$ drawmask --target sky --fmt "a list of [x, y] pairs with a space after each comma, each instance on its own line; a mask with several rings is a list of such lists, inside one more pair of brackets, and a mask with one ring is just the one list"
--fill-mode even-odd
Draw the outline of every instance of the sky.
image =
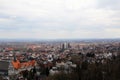
[[0, 38], [11, 39], [78, 39], [101, 38], [120, 38], [120, 0], [0, 0]]

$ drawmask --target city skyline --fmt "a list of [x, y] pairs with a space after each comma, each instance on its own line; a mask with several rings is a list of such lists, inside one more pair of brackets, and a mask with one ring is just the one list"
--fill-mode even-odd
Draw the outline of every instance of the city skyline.
[[0, 0], [0, 38], [6, 39], [90, 39], [95, 38], [99, 39], [104, 38], [120, 38], [120, 4], [119, 6], [120, 2], [119, 0]]

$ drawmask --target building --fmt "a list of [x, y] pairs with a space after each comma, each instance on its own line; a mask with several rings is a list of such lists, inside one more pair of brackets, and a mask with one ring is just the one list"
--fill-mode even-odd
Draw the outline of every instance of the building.
[[7, 61], [0, 61], [0, 75], [4, 76], [8, 76], [9, 74], [9, 62]]

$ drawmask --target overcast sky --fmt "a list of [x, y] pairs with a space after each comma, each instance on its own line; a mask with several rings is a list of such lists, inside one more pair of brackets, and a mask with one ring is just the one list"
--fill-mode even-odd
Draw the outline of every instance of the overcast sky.
[[43, 39], [70, 39], [89, 38], [120, 38], [120, 0], [0, 0], [0, 38], [24, 38]]

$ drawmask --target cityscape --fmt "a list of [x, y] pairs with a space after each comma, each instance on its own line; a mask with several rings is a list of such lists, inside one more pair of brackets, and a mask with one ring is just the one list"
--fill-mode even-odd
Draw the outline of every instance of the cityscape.
[[0, 0], [0, 80], [120, 80], [120, 0]]
[[14, 80], [92, 80], [118, 80], [120, 79], [119, 75], [120, 71], [120, 45], [120, 40], [118, 39], [105, 39], [97, 40], [91, 39], [89, 40], [68, 40], [70, 41], [63, 40], [57, 41], [59, 40], [47, 41], [26, 41], [22, 42], [16, 41], [17, 42], [1, 41], [0, 44], [0, 72], [1, 78], [5, 79]]

